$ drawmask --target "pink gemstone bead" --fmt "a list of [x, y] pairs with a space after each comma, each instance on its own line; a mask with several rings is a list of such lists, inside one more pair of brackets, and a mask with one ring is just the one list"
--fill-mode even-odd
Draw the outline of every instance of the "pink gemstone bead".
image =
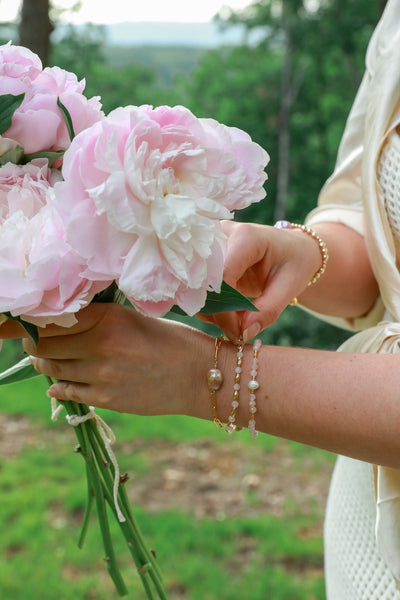
[[284, 220], [280, 220], [275, 223], [274, 227], [280, 229], [290, 229], [292, 228], [292, 224], [288, 221]]
[[260, 339], [256, 339], [254, 343], [253, 348], [255, 351], [259, 351], [262, 345], [261, 341]]

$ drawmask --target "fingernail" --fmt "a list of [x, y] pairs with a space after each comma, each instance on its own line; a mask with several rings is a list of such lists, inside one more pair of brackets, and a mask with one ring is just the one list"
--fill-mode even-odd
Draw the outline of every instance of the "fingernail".
[[223, 330], [224, 335], [228, 338], [229, 341], [235, 344], [239, 343], [239, 338], [234, 334], [230, 331], [226, 329]]
[[246, 343], [260, 333], [261, 329], [261, 327], [260, 323], [256, 322], [255, 322], [247, 328], [243, 333], [243, 339], [244, 343]]
[[51, 389], [53, 388], [51, 387], [46, 390], [46, 395], [50, 398], [56, 398], [56, 395], [55, 390]]

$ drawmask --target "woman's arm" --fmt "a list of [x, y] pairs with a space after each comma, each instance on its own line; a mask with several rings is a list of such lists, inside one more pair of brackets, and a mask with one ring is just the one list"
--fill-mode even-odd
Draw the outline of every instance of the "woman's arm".
[[377, 284], [371, 268], [363, 236], [352, 229], [340, 223], [319, 223], [315, 229], [327, 246], [329, 257], [325, 273], [315, 284], [307, 285], [322, 264], [321, 250], [316, 240], [298, 229], [278, 229], [268, 226], [244, 223], [224, 222], [224, 230], [228, 237], [228, 242], [224, 278], [228, 283], [250, 297], [254, 297], [259, 313], [253, 312], [218, 314], [208, 319], [222, 328], [231, 340], [238, 339], [243, 332], [245, 339], [250, 339], [275, 321], [293, 297], [297, 297], [305, 307], [325, 315], [353, 318], [362, 316], [374, 305], [379, 293]]
[[[41, 338], [36, 351], [30, 341], [26, 341], [26, 350], [42, 358], [34, 359], [34, 366], [41, 372], [61, 380], [50, 388], [51, 395], [61, 399], [70, 399], [123, 412], [148, 415], [163, 414], [184, 414], [203, 419], [212, 419], [206, 373], [213, 365], [214, 339], [198, 331], [173, 322], [142, 317], [129, 308], [116, 305], [91, 305], [79, 314], [79, 322], [68, 335]], [[261, 431], [385, 466], [400, 467], [400, 438], [397, 431], [400, 418], [400, 355], [349, 354], [326, 351], [264, 346], [260, 352], [257, 399], [256, 428]], [[220, 350], [218, 364], [226, 380], [217, 394], [218, 413], [221, 420], [227, 421], [231, 408], [237, 347], [226, 341]], [[237, 423], [246, 427], [249, 417], [247, 383], [250, 379], [252, 347], [248, 344], [245, 349]], [[60, 329], [49, 327], [43, 333], [49, 336], [60, 333]]]
[[348, 318], [357, 318], [367, 314], [376, 301], [379, 294], [378, 286], [371, 267], [364, 238], [359, 233], [347, 226], [339, 223], [320, 223], [312, 227], [324, 241], [329, 251], [329, 258], [325, 272], [316, 284], [306, 287], [299, 297], [303, 305], [312, 310], [327, 315]]

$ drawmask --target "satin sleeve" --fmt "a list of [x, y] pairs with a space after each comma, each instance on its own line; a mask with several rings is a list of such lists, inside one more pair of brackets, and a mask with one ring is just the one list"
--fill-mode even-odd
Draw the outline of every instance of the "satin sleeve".
[[[309, 227], [322, 222], [334, 222], [343, 224], [353, 229], [363, 236], [365, 235], [364, 201], [362, 186], [362, 167], [364, 136], [366, 124], [371, 81], [374, 64], [374, 58], [379, 37], [380, 24], [370, 42], [366, 57], [366, 70], [349, 114], [338, 151], [334, 172], [325, 183], [319, 195], [317, 207], [307, 215], [305, 222]], [[346, 319], [318, 313], [306, 310], [318, 318], [338, 327], [355, 332], [375, 325], [384, 317], [385, 307], [380, 296], [368, 313], [357, 318]]]

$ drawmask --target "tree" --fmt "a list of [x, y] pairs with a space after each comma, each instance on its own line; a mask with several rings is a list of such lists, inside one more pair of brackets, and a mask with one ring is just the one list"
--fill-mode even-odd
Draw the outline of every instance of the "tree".
[[49, 16], [50, 8], [49, 0], [23, 0], [19, 28], [19, 37], [20, 45], [27, 47], [37, 54], [41, 59], [45, 67], [48, 63], [50, 44], [50, 35], [53, 29], [53, 26]]
[[[269, 85], [275, 87], [278, 95], [277, 104], [269, 102], [275, 95], [269, 92], [264, 108], [260, 107], [256, 89], [247, 88], [247, 96], [253, 96], [253, 110], [265, 113], [256, 130], [258, 138], [263, 136], [259, 130], [266, 122], [275, 120], [275, 128], [270, 133], [273, 138], [266, 147], [271, 152], [274, 183], [267, 188], [273, 193], [274, 219], [288, 217], [294, 220], [301, 219], [315, 204], [320, 187], [333, 168], [337, 149], [346, 118], [364, 70], [364, 56], [367, 43], [381, 13], [382, 0], [369, 1], [360, 11], [359, 0], [259, 0], [241, 11], [225, 11], [220, 21], [224, 27], [241, 24], [247, 32], [258, 31], [258, 49], [263, 61], [279, 64], [278, 72], [268, 74]], [[225, 85], [225, 95], [229, 97], [229, 87]], [[247, 72], [242, 78], [250, 78]]]
[[49, 0], [22, 0], [19, 28], [19, 41], [20, 45], [27, 47], [37, 54], [41, 59], [44, 66], [48, 66], [51, 45], [50, 40], [51, 33], [54, 29], [54, 25], [58, 20], [62, 13], [77, 10], [82, 3], [78, 0], [68, 9], [62, 9], [57, 7], [54, 3]]

